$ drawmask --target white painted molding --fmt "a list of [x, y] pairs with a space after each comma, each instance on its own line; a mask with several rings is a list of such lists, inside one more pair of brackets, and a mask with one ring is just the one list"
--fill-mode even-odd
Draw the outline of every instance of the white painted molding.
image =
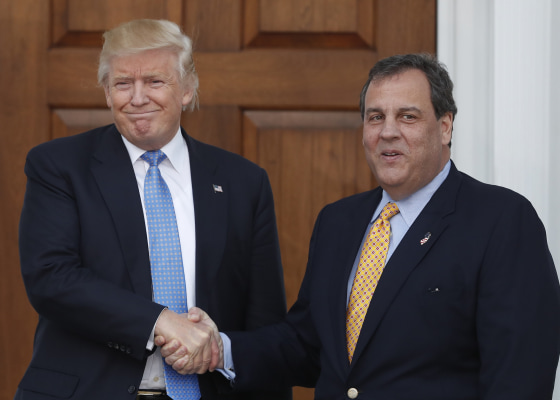
[[493, 178], [492, 160], [494, 143], [491, 134], [493, 119], [493, 92], [491, 83], [493, 79], [493, 49], [492, 2], [485, 0], [439, 0], [438, 5], [438, 57], [448, 68], [451, 77], [455, 84], [454, 95], [458, 110], [454, 128], [452, 144], [452, 157], [459, 169], [485, 182], [491, 182]]
[[495, 0], [495, 6], [494, 35], [495, 39], [494, 52], [494, 122], [493, 133], [495, 146], [494, 159], [495, 183], [514, 189], [530, 199], [544, 221], [549, 221], [549, 187], [550, 161], [549, 154], [551, 133], [550, 128], [550, 43], [551, 25], [549, 0], [528, 1], [524, 0]]
[[549, 245], [555, 259], [560, 263], [560, 216], [555, 205], [560, 203], [560, 165], [556, 155], [560, 152], [560, 124], [551, 112], [560, 109], [559, 76], [553, 73], [560, 65], [560, 28], [551, 22], [560, 16], [560, 5], [552, 0], [439, 0], [438, 5], [438, 58], [447, 65], [455, 86], [454, 93], [458, 108], [453, 137], [452, 157], [460, 169], [480, 180], [510, 188], [522, 194], [532, 202], [549, 232]]
[[[453, 139], [452, 156], [460, 169], [478, 179], [510, 188], [522, 194], [532, 202], [547, 230], [549, 246], [558, 270], [560, 266], [560, 116], [560, 26], [555, 22], [560, 20], [560, 1], [554, 0], [438, 0], [438, 58], [447, 65], [455, 85], [455, 96], [458, 112]], [[560, 372], [559, 368], [553, 400], [560, 400]]]

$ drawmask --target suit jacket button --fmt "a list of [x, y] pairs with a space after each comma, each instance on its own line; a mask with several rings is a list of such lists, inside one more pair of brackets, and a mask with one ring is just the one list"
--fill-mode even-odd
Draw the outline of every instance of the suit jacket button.
[[128, 391], [129, 394], [132, 394], [136, 392], [136, 387], [134, 385], [130, 385], [132, 386], [129, 386]]
[[349, 390], [348, 388], [347, 394], [348, 398], [352, 399], [356, 399], [358, 396], [358, 390], [355, 388], [350, 388]]

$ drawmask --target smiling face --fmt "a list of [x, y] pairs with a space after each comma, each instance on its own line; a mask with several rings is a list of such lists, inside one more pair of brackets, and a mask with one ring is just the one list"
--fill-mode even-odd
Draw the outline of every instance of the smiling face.
[[176, 54], [166, 49], [159, 49], [146, 51], [136, 54], [117, 57], [111, 60], [109, 73], [105, 90], [107, 105], [111, 108], [114, 120], [119, 131], [128, 141], [145, 150], [153, 150], [160, 149], [172, 139], [179, 129], [182, 107], [188, 105], [194, 93], [180, 81]]
[[363, 143], [368, 163], [378, 183], [395, 200], [400, 200], [409, 196], [429, 183], [443, 168], [450, 157], [449, 143], [451, 139], [452, 123], [452, 113], [446, 113], [437, 121], [431, 99], [430, 85], [424, 73], [416, 69], [410, 69], [396, 75], [371, 83], [366, 94], [363, 133]]

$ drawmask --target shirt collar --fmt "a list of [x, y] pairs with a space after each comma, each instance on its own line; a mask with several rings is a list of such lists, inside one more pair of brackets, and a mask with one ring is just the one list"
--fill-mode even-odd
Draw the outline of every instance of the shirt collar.
[[[181, 133], [181, 129], [179, 128], [176, 134], [171, 141], [160, 149], [167, 155], [167, 159], [176, 170], [180, 170], [182, 165], [187, 161], [186, 157], [188, 157], [188, 151], [183, 151], [186, 145]], [[131, 161], [134, 164], [146, 151], [133, 144], [122, 135], [121, 136], [129, 154]]]
[[429, 183], [408, 197], [399, 201], [394, 201], [387, 192], [383, 190], [382, 198], [372, 217], [372, 221], [377, 219], [383, 208], [388, 202], [395, 202], [399, 208], [400, 214], [408, 226], [411, 226], [412, 224], [437, 190], [448, 176], [450, 169], [451, 163], [450, 159], [439, 174]]

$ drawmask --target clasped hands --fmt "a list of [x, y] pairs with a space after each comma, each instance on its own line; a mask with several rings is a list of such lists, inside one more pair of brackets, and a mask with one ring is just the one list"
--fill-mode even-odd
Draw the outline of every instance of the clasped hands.
[[194, 307], [186, 314], [178, 314], [168, 309], [163, 311], [155, 326], [155, 344], [160, 347], [166, 363], [170, 365], [180, 374], [200, 374], [217, 369], [223, 368], [223, 344], [216, 325], [210, 317], [201, 309]]

